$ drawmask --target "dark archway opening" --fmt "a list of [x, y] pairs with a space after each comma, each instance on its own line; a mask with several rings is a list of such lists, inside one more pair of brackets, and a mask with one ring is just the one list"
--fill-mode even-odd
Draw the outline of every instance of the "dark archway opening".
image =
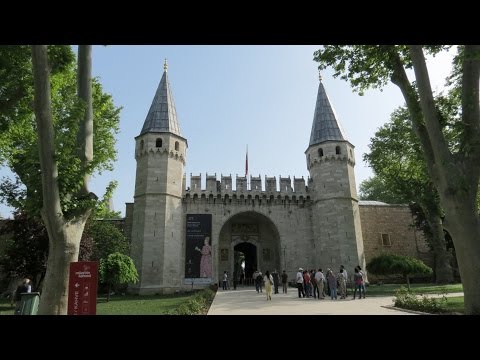
[[[245, 279], [251, 279], [254, 271], [258, 268], [257, 259], [257, 250], [256, 246], [252, 244], [247, 242], [237, 244], [234, 248], [234, 269], [241, 284], [245, 284]], [[244, 263], [244, 268], [242, 268], [242, 263]]]

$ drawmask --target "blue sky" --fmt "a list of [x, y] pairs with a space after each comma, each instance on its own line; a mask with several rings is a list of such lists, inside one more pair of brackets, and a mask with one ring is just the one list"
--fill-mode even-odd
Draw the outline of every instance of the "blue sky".
[[[308, 146], [319, 80], [317, 66], [313, 59], [313, 52], [322, 46], [259, 46], [200, 46], [144, 46], [126, 45], [122, 46], [93, 46], [93, 73], [100, 79], [105, 91], [112, 94], [115, 104], [123, 107], [117, 144], [118, 156], [114, 171], [94, 176], [90, 184], [91, 191], [102, 197], [109, 181], [117, 180], [119, 184], [113, 199], [115, 210], [125, 212], [125, 202], [133, 202], [136, 165], [134, 157], [134, 137], [139, 134], [162, 75], [164, 58], [168, 58], [168, 72], [182, 133], [188, 141], [186, 172], [188, 186], [190, 173], [197, 175], [202, 174], [202, 183], [205, 187], [205, 174], [241, 176], [245, 174], [245, 153], [247, 143], [249, 151], [249, 175], [274, 176], [308, 177], [304, 152]], [[392, 111], [404, 103], [399, 89], [391, 84], [381, 91], [371, 89], [363, 96], [354, 93], [347, 82], [332, 77], [332, 71], [328, 69], [322, 72], [324, 85], [349, 141], [355, 146], [357, 190], [360, 183], [373, 174], [362, 159], [376, 130], [388, 120]], [[450, 55], [446, 54], [429, 62], [433, 88], [439, 90], [449, 69]], [[0, 215], [7, 218], [12, 210], [0, 204]], [[0, 177], [10, 174], [8, 169], [1, 168]]]

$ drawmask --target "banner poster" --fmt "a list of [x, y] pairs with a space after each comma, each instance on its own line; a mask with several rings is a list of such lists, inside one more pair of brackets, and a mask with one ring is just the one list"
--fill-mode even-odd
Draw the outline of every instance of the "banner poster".
[[212, 214], [186, 214], [186, 243], [185, 266], [185, 284], [208, 284], [212, 282], [213, 273], [212, 260], [212, 243], [211, 239], [212, 219]]

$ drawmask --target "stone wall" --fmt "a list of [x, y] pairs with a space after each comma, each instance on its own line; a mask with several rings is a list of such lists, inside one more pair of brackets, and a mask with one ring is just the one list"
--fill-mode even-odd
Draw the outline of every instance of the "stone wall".
[[[413, 222], [412, 216], [408, 205], [370, 205], [360, 204], [360, 217], [362, 225], [362, 231], [365, 255], [367, 264], [370, 259], [385, 253], [390, 253], [418, 258], [423, 261], [429, 266], [433, 267], [433, 255], [429, 250], [422, 233], [417, 230], [412, 226]], [[376, 279], [373, 275], [369, 275], [369, 281], [375, 281]]]

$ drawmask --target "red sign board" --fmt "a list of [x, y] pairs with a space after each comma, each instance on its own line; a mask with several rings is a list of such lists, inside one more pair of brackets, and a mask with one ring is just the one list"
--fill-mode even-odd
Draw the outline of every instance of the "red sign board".
[[97, 282], [98, 274], [98, 262], [71, 262], [70, 265], [69, 288], [68, 305], [68, 315], [96, 315]]

